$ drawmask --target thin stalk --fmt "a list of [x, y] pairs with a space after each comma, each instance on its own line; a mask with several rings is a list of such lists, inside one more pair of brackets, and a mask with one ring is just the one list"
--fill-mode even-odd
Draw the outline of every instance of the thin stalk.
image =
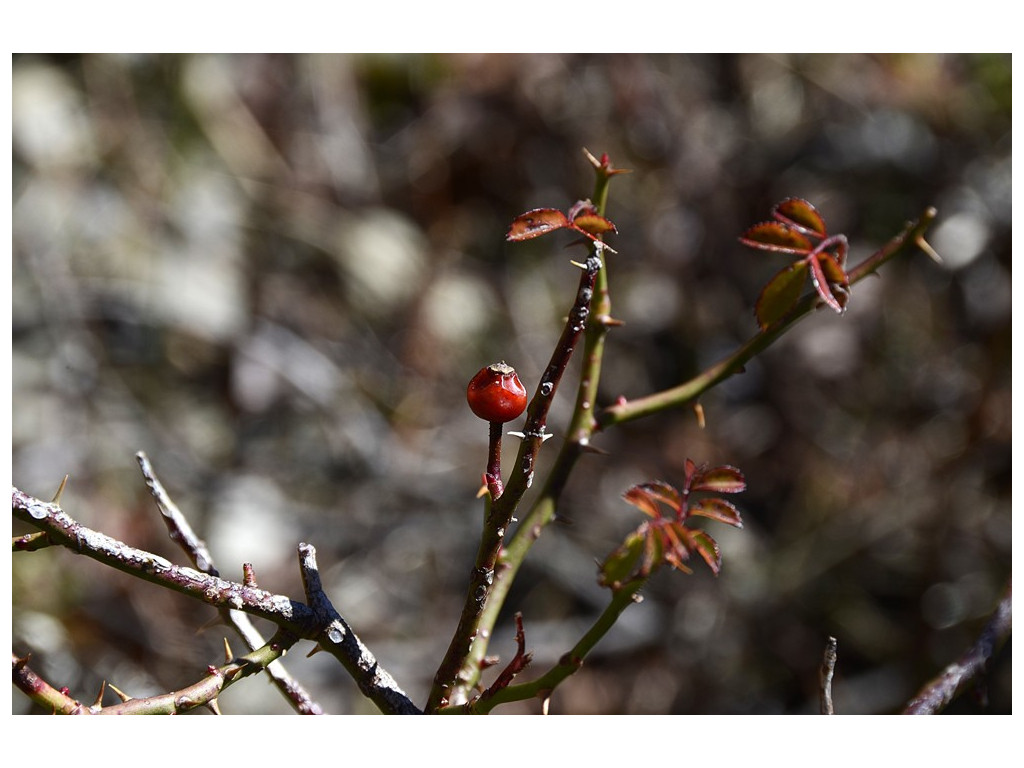
[[489, 425], [489, 439], [487, 467], [485, 471], [485, 482], [492, 499], [497, 499], [502, 495], [504, 489], [501, 476], [501, 446], [503, 427], [503, 423], [492, 421]]
[[631, 582], [614, 591], [610, 603], [574, 647], [560, 658], [557, 664], [540, 677], [532, 681], [499, 689], [466, 704], [441, 711], [443, 713], [486, 714], [501, 704], [535, 698], [547, 698], [558, 685], [581, 668], [588, 654], [616, 623], [622, 612], [631, 605], [640, 601], [636, 594], [648, 582], [648, 576]]

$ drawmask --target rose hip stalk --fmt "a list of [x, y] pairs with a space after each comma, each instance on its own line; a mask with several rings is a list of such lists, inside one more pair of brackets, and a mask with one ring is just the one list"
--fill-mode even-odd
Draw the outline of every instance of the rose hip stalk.
[[527, 403], [527, 394], [514, 369], [502, 361], [483, 368], [471, 380], [467, 388], [467, 401], [474, 414], [489, 422], [489, 443], [487, 467], [483, 477], [484, 484], [493, 499], [500, 497], [504, 490], [501, 478], [500, 459], [502, 425], [522, 415]]

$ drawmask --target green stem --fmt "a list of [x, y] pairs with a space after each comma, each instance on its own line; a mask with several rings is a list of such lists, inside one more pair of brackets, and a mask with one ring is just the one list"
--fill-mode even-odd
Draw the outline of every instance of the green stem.
[[479, 678], [480, 664], [488, 638], [492, 626], [482, 626], [481, 621], [497, 577], [496, 568], [506, 533], [521, 499], [533, 482], [535, 461], [540, 448], [546, 438], [546, 420], [556, 391], [578, 341], [586, 328], [597, 277], [602, 270], [601, 260], [595, 251], [586, 261], [575, 301], [549, 363], [542, 376], [535, 394], [528, 407], [522, 442], [506, 488], [499, 497], [487, 500], [487, 510], [481, 540], [460, 619], [452, 640], [436, 673], [425, 711], [432, 712], [467, 694]]
[[210, 667], [207, 676], [189, 687], [176, 691], [145, 698], [131, 698], [114, 705], [103, 707], [99, 700], [91, 706], [83, 705], [68, 694], [55, 689], [27, 667], [27, 659], [13, 658], [13, 683], [39, 705], [54, 713], [67, 714], [103, 714], [107, 715], [174, 714], [186, 712], [201, 706], [214, 705], [219, 695], [232, 684], [243, 678], [264, 670], [295, 644], [299, 638], [285, 630], [280, 630], [266, 645], [219, 667]]
[[[596, 275], [584, 339], [584, 363], [567, 437], [540, 494], [522, 523], [500, 553], [487, 599], [481, 613], [474, 621], [476, 636], [458, 674], [462, 694], [466, 695], [479, 681], [482, 661], [486, 654], [490, 639], [511, 585], [528, 551], [541, 532], [554, 518], [558, 500], [578, 457], [583, 453], [596, 426], [595, 411], [605, 340], [608, 330], [615, 323], [611, 318], [611, 301], [608, 286], [607, 270], [602, 263]], [[597, 175], [592, 199], [601, 217], [606, 214], [609, 184], [612, 177], [622, 172], [612, 168], [603, 157], [601, 162], [591, 159]], [[597, 248], [591, 258], [601, 259], [604, 252]]]
[[[796, 323], [822, 303], [817, 294], [813, 292], [800, 300], [789, 313], [753, 337], [729, 357], [679, 386], [631, 401], [621, 402], [606, 409], [598, 417], [599, 430], [640, 418], [669, 408], [682, 406], [694, 402], [704, 393], [723, 380], [742, 371], [745, 364], [768, 347]], [[917, 245], [936, 216], [935, 208], [928, 208], [918, 220], [907, 225], [904, 231], [848, 273], [851, 285], [865, 278], [909, 245]]]
[[590, 628], [569, 652], [562, 656], [557, 664], [540, 677], [530, 682], [506, 687], [461, 706], [442, 710], [441, 713], [486, 714], [501, 704], [535, 698], [547, 698], [556, 687], [580, 668], [588, 654], [616, 623], [622, 612], [631, 605], [640, 601], [636, 594], [647, 583], [649, 576], [628, 583], [614, 591], [608, 605]]

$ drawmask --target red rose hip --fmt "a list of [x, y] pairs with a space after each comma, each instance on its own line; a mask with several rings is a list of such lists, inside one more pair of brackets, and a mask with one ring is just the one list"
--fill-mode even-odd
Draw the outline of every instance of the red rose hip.
[[467, 389], [467, 401], [474, 414], [489, 422], [503, 423], [513, 420], [523, 413], [527, 404], [527, 393], [516, 373], [514, 368], [502, 362], [493, 364], [482, 369], [472, 378]]

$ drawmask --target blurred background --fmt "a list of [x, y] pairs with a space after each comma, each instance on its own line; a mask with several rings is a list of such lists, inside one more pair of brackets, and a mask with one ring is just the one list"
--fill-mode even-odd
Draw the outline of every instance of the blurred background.
[[[330, 597], [382, 663], [420, 706], [455, 627], [478, 538], [487, 429], [465, 406], [465, 384], [482, 365], [507, 360], [531, 390], [546, 364], [579, 280], [564, 232], [518, 245], [503, 242], [508, 222], [529, 207], [568, 207], [593, 189], [583, 147], [633, 172], [613, 179], [608, 214], [619, 228], [609, 266], [614, 315], [625, 322], [607, 337], [602, 402], [672, 387], [725, 356], [757, 331], [752, 309], [760, 288], [786, 261], [739, 246], [737, 236], [788, 195], [811, 199], [833, 231], [848, 234], [855, 265], [932, 205], [940, 214], [928, 238], [945, 262], [911, 252], [855, 288], [845, 317], [819, 311], [703, 401], [706, 429], [683, 409], [631, 423], [594, 439], [609, 454], [580, 462], [559, 514], [526, 561], [491, 647], [507, 661], [515, 650], [512, 612], [522, 611], [536, 675], [572, 646], [607, 602], [594, 567], [641, 519], [620, 493], [645, 479], [680, 482], [685, 459], [737, 465], [747, 475], [742, 532], [708, 523], [723, 552], [722, 575], [661, 573], [550, 704], [557, 713], [816, 713], [818, 670], [827, 635], [839, 639], [835, 703], [838, 713], [891, 713], [969, 646], [1004, 592], [1011, 573], [1011, 61], [1006, 55], [16, 55], [13, 61], [13, 484], [48, 500], [68, 473], [62, 506], [81, 523], [180, 563], [133, 459], [143, 449], [169, 492], [209, 546], [224, 577], [240, 580], [242, 562], [252, 562], [261, 587], [302, 599], [295, 545], [315, 544]], [[223, 626], [209, 626], [214, 610], [57, 549], [13, 556], [13, 648], [51, 682], [90, 702], [104, 679], [137, 698], [189, 685], [222, 657]], [[286, 664], [329, 713], [375, 712], [336, 662], [300, 643]], [[1010, 713], [1011, 646], [1005, 646], [977, 694], [960, 698], [949, 711]], [[268, 684], [249, 679], [222, 696], [224, 712], [291, 712]], [[579, 374], [575, 360], [559, 392], [540, 469], [555, 456]], [[500, 708], [498, 712], [539, 712], [539, 701]], [[15, 691], [14, 712], [33, 711]]]

